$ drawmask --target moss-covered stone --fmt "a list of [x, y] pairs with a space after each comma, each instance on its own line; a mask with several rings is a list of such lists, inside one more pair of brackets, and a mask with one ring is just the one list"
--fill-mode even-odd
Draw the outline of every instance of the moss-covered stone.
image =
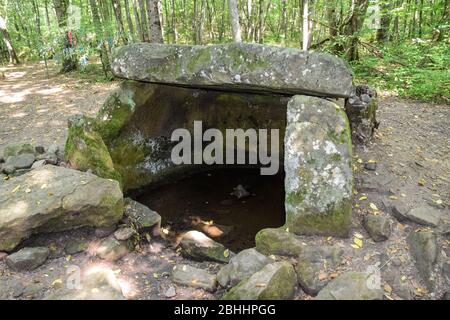
[[258, 232], [255, 238], [256, 245], [256, 249], [260, 252], [266, 255], [271, 255], [294, 256], [298, 256], [302, 251], [303, 246], [301, 241], [293, 234], [281, 228], [276, 229], [264, 229]]
[[349, 123], [345, 113], [339, 106], [329, 101], [319, 98], [303, 96], [294, 96], [288, 104], [287, 128], [285, 138], [285, 166], [286, 178], [285, 183], [286, 201], [286, 227], [290, 231], [298, 234], [315, 235], [330, 235], [344, 237], [348, 235], [351, 221], [353, 186], [353, 175], [351, 167], [352, 147]]
[[92, 170], [92, 172], [101, 177], [117, 180], [121, 183], [122, 179], [121, 175], [115, 170], [114, 165], [109, 152], [100, 134], [95, 129], [95, 120], [84, 116], [74, 116], [69, 121], [69, 131], [67, 141], [66, 140], [65, 153], [66, 159], [71, 166], [82, 171]]
[[222, 299], [225, 300], [285, 300], [292, 299], [294, 295], [296, 286], [296, 275], [293, 266], [287, 262], [275, 262], [267, 265], [247, 279], [242, 280], [240, 283], [225, 294]]

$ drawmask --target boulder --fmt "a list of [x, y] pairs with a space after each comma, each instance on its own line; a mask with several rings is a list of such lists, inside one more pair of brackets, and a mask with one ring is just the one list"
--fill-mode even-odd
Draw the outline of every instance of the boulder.
[[75, 283], [73, 287], [65, 286], [44, 298], [46, 300], [125, 300], [119, 283], [113, 271], [105, 268], [95, 268], [85, 273], [81, 279], [81, 281], [78, 286]]
[[223, 297], [224, 300], [286, 300], [294, 298], [297, 279], [294, 269], [288, 262], [276, 262], [267, 265], [247, 279], [242, 280], [239, 284], [227, 292]]
[[415, 264], [419, 272], [427, 287], [430, 291], [434, 290], [435, 284], [434, 270], [437, 259], [438, 253], [437, 239], [435, 234], [431, 231], [418, 231], [416, 232], [412, 232], [408, 237], [408, 242], [410, 249], [411, 254], [415, 261]]
[[379, 242], [384, 241], [388, 239], [391, 233], [391, 225], [390, 220], [382, 216], [374, 215], [366, 215], [363, 220], [363, 225], [366, 230], [374, 241]]
[[215, 291], [217, 285], [217, 281], [216, 276], [212, 275], [205, 270], [196, 268], [188, 265], [176, 265], [172, 271], [172, 279], [175, 283], [192, 287], [196, 288], [200, 288], [211, 292]]
[[343, 60], [329, 54], [302, 51], [297, 49], [246, 43], [238, 43], [201, 46], [151, 44], [140, 43], [121, 47], [114, 54], [112, 65], [112, 70], [115, 76], [133, 80], [201, 88], [206, 88], [237, 91], [251, 91], [288, 94], [303, 94], [333, 97], [349, 97], [353, 91], [352, 76], [349, 67]]
[[15, 156], [11, 156], [6, 159], [6, 161], [5, 166], [9, 166], [14, 167], [15, 170], [22, 169], [26, 169], [30, 168], [35, 160], [35, 158], [34, 154], [25, 153]]
[[118, 240], [113, 236], [109, 236], [101, 242], [99, 246], [96, 251], [96, 255], [105, 260], [110, 261], [115, 261], [120, 259], [126, 255], [130, 252], [132, 248], [132, 244], [128, 241], [122, 241]]
[[373, 275], [361, 272], [348, 272], [339, 276], [335, 279], [327, 284], [319, 293], [316, 298], [318, 300], [383, 300], [383, 292], [380, 286], [372, 286], [372, 282], [368, 278]]
[[256, 249], [260, 252], [265, 255], [295, 256], [298, 256], [301, 252], [303, 248], [302, 242], [293, 234], [281, 228], [275, 229], [270, 228], [259, 231], [255, 238], [256, 245]]
[[129, 198], [124, 198], [124, 217], [129, 221], [126, 221], [130, 223], [140, 232], [149, 231], [154, 228], [159, 229], [161, 222], [161, 216], [156, 212], [150, 209], [146, 206]]
[[36, 153], [34, 148], [31, 144], [27, 143], [13, 143], [15, 144], [10, 144], [5, 147], [3, 153], [3, 157], [5, 160], [9, 157], [12, 156], [16, 156], [22, 154], [32, 154]]
[[423, 206], [419, 207], [413, 208], [406, 214], [407, 219], [419, 224], [433, 227], [437, 227], [441, 220], [443, 214], [440, 210], [433, 208], [429, 206]]
[[285, 181], [286, 203], [286, 226], [290, 232], [309, 235], [327, 235], [343, 237], [348, 236], [351, 222], [353, 186], [353, 174], [351, 165], [352, 153], [352, 145], [349, 124], [346, 114], [340, 107], [332, 102], [319, 98], [304, 96], [295, 96], [288, 102], [287, 115], [287, 125], [285, 137], [285, 151], [284, 164], [286, 177]]
[[260, 253], [253, 248], [242, 251], [232, 258], [228, 264], [221, 268], [217, 275], [217, 280], [222, 287], [236, 286], [235, 285], [244, 279], [249, 277], [260, 270], [266, 265], [274, 261], [264, 255]]
[[301, 254], [299, 255], [295, 269], [297, 274], [298, 281], [302, 289], [308, 294], [314, 296], [318, 294], [319, 292], [330, 280], [328, 272], [333, 272], [334, 270], [342, 261], [343, 250], [332, 246], [309, 246], [304, 248]]
[[83, 252], [87, 250], [89, 245], [87, 241], [75, 239], [71, 240], [66, 244], [66, 245], [64, 249], [66, 254], [69, 255], [71, 255]]
[[109, 152], [100, 135], [94, 130], [96, 120], [80, 115], [70, 117], [68, 122], [69, 126], [69, 130], [65, 148], [65, 154], [68, 164], [73, 168], [83, 171], [91, 170], [95, 174], [103, 178], [114, 179], [121, 182], [121, 176], [115, 169]]
[[224, 263], [228, 263], [233, 253], [227, 249], [221, 244], [214, 241], [201, 232], [195, 231], [188, 231], [182, 238], [180, 245], [182, 254], [193, 259], [202, 261], [206, 260], [219, 262]]
[[44, 232], [53, 232], [67, 230], [85, 226], [109, 226], [114, 224], [122, 218], [123, 212], [123, 196], [117, 182], [100, 178], [94, 175], [51, 165], [45, 166], [0, 184], [0, 250], [11, 251], [24, 239], [35, 233]]
[[6, 264], [12, 269], [16, 271], [31, 271], [42, 265], [47, 259], [49, 255], [49, 249], [45, 247], [26, 247], [6, 257]]
[[129, 239], [136, 235], [136, 231], [132, 228], [128, 227], [123, 227], [114, 232], [114, 236], [117, 240], [124, 241]]

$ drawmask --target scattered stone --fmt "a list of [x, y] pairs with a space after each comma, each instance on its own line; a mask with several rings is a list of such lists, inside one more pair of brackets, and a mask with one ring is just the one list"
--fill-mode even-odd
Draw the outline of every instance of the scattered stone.
[[49, 249], [45, 247], [30, 247], [28, 248], [24, 248], [6, 257], [6, 264], [12, 269], [16, 271], [31, 271], [37, 268], [43, 264], [47, 259], [49, 255]]
[[294, 298], [297, 279], [294, 269], [288, 262], [282, 261], [284, 262], [276, 262], [267, 265], [247, 279], [242, 280], [239, 284], [226, 293], [223, 297], [224, 300], [286, 300]]
[[427, 287], [430, 291], [434, 290], [435, 280], [433, 274], [435, 264], [437, 259], [438, 251], [436, 235], [431, 231], [420, 231], [416, 232], [412, 232], [408, 237], [408, 242], [410, 249], [411, 254], [415, 261], [416, 266]]
[[11, 156], [17, 156], [23, 154], [34, 154], [35, 151], [32, 145], [28, 143], [18, 143], [14, 144], [11, 144], [6, 146], [4, 150], [3, 155], [4, 159], [6, 159]]
[[402, 204], [395, 204], [391, 206], [391, 211], [395, 218], [400, 222], [407, 220], [407, 216], [409, 209], [409, 208]]
[[120, 259], [126, 255], [132, 250], [131, 245], [128, 241], [118, 241], [115, 237], [111, 236], [102, 241], [96, 251], [96, 255], [105, 260], [110, 261], [115, 261]]
[[375, 242], [379, 242], [387, 240], [391, 234], [391, 225], [390, 220], [382, 216], [374, 215], [366, 215], [363, 220], [363, 225], [366, 230], [370, 236]]
[[377, 167], [377, 163], [369, 162], [371, 163], [366, 163], [364, 164], [364, 168], [369, 171], [376, 171]]
[[250, 194], [242, 185], [238, 185], [238, 186], [234, 188], [234, 191], [230, 194], [234, 196], [239, 200], [244, 199], [250, 196]]
[[417, 223], [420, 224], [433, 227], [437, 227], [438, 226], [442, 216], [442, 212], [440, 210], [433, 208], [429, 206], [421, 206], [423, 207], [419, 207], [411, 209], [407, 214], [407, 218], [412, 221]]
[[114, 75], [121, 78], [158, 83], [173, 84], [190, 87], [248, 91], [272, 92], [287, 94], [309, 94], [321, 96], [342, 97], [349, 97], [353, 90], [352, 75], [346, 63], [337, 57], [328, 54], [302, 51], [297, 49], [245, 43], [222, 44], [202, 46], [145, 44], [125, 45], [115, 52], [112, 67]]
[[58, 159], [56, 155], [52, 154], [44, 153], [46, 154], [43, 154], [36, 156], [36, 160], [41, 161], [45, 161], [46, 164], [57, 165], [58, 163]]
[[65, 247], [65, 253], [68, 255], [72, 255], [86, 251], [88, 248], [88, 244], [86, 241], [80, 240], [72, 240], [68, 242]]
[[171, 285], [164, 293], [165, 297], [167, 298], [171, 298], [176, 296], [176, 290], [175, 286], [173, 286]]
[[210, 274], [205, 270], [192, 267], [188, 265], [178, 265], [173, 268], [172, 273], [172, 279], [174, 282], [179, 284], [197, 288], [201, 288], [205, 290], [213, 292], [217, 286], [217, 281], [216, 276]]
[[6, 165], [6, 164], [2, 166], [2, 171], [7, 175], [12, 175], [15, 171], [15, 169], [13, 165]]
[[144, 232], [153, 230], [154, 234], [159, 232], [161, 221], [161, 216], [156, 212], [150, 209], [146, 206], [127, 197], [124, 201], [124, 216], [128, 219], [130, 223], [134, 225], [139, 232]]
[[319, 293], [316, 298], [318, 300], [383, 300], [383, 290], [379, 287], [372, 287], [369, 277], [374, 276], [369, 274], [361, 272], [348, 272], [338, 276], [336, 279], [329, 282]]
[[118, 182], [104, 179], [78, 171], [54, 166], [47, 165], [45, 166], [0, 184], [0, 250], [11, 251], [24, 239], [35, 233], [63, 231], [84, 226], [109, 226], [114, 224], [122, 218], [123, 212], [123, 197]]
[[29, 299], [31, 299], [38, 295], [45, 288], [43, 284], [39, 282], [35, 283], [31, 283], [30, 285], [25, 286], [25, 287], [22, 293], [23, 296]]
[[96, 228], [95, 231], [95, 236], [98, 238], [105, 238], [112, 234], [116, 231], [117, 228], [116, 225], [111, 225], [113, 226], [102, 227]]
[[280, 228], [276, 229], [269, 229], [271, 228], [259, 231], [255, 238], [256, 244], [256, 249], [261, 253], [268, 256], [269, 255], [294, 256], [298, 256], [302, 251], [303, 247], [304, 247], [302, 243], [295, 235]]
[[225, 266], [221, 268], [217, 275], [217, 279], [220, 285], [225, 288], [230, 286], [234, 286], [242, 280], [249, 277], [260, 270], [266, 265], [274, 261], [264, 255], [260, 253], [253, 248], [242, 251], [232, 258], [229, 263]]
[[96, 268], [85, 274], [82, 279], [80, 287], [70, 288], [70, 289], [65, 286], [44, 298], [47, 300], [124, 300], [122, 290], [116, 277], [112, 270], [103, 268]]
[[39, 155], [40, 154], [44, 154], [45, 152], [45, 148], [42, 146], [36, 146], [35, 149], [35, 154]]
[[298, 258], [298, 262], [295, 268], [297, 275], [298, 281], [303, 290], [309, 295], [315, 296], [330, 280], [329, 274], [322, 275], [326, 270], [324, 269], [329, 268], [332, 272], [341, 262], [344, 251], [342, 249], [331, 246], [309, 246], [304, 248]]
[[7, 158], [6, 162], [6, 166], [9, 166], [8, 165], [13, 167], [17, 170], [18, 169], [25, 169], [30, 168], [33, 164], [35, 160], [35, 158], [34, 154], [30, 154], [26, 153], [27, 154], [22, 154], [15, 156], [11, 156]]
[[118, 240], [124, 241], [129, 239], [135, 235], [136, 233], [134, 229], [129, 227], [123, 227], [114, 232], [114, 237]]
[[207, 260], [225, 263], [229, 262], [233, 253], [227, 249], [221, 244], [216, 242], [208, 237], [204, 234], [200, 232], [196, 231], [188, 231], [182, 238], [180, 245], [182, 254], [184, 255], [200, 261]]
[[285, 145], [284, 159], [286, 176], [285, 183], [286, 198], [285, 202], [286, 212], [286, 226], [292, 232], [297, 234], [347, 237], [351, 226], [353, 187], [353, 174], [351, 165], [352, 153], [352, 145], [348, 119], [343, 109], [333, 102], [316, 97], [304, 96], [294, 96], [289, 102], [287, 108], [287, 123], [284, 146]]
[[45, 160], [39, 160], [35, 162], [34, 162], [32, 166], [31, 167], [32, 170], [40, 168], [46, 165], [47, 163], [47, 161]]

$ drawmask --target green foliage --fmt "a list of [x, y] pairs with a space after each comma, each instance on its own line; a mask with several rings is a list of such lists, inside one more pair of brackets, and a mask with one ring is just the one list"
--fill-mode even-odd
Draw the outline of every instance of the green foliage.
[[363, 56], [361, 60], [352, 64], [355, 74], [357, 82], [366, 83], [371, 85], [378, 89], [385, 90], [392, 90], [402, 97], [428, 101], [450, 103], [450, 71], [449, 66], [450, 60], [449, 49], [449, 45], [443, 42], [439, 43], [419, 42], [414, 43], [409, 41], [399, 44], [390, 44], [380, 49], [381, 56], [369, 54]]

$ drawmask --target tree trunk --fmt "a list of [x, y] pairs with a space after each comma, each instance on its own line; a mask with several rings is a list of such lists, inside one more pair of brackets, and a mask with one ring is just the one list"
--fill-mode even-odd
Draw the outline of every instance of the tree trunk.
[[237, 1], [235, 0], [228, 0], [229, 9], [232, 31], [233, 41], [238, 43], [242, 42], [241, 31], [241, 29], [239, 21], [239, 14], [238, 10]]
[[150, 42], [150, 34], [149, 30], [148, 23], [147, 24], [148, 18], [146, 8], [145, 0], [139, 0], [140, 13], [141, 25], [142, 30], [144, 37], [144, 42]]
[[12, 42], [10, 35], [7, 29], [6, 22], [6, 21], [1, 15], [0, 17], [0, 30], [8, 52], [9, 58], [9, 62], [12, 64], [19, 64], [20, 62], [17, 55], [13, 45]]
[[126, 34], [122, 17], [122, 13], [120, 1], [118, 0], [112, 0], [112, 3], [115, 16], [119, 32], [119, 35], [125, 45], [126, 44], [128, 43], [128, 39]]
[[127, 21], [129, 31], [131, 35], [131, 37], [134, 41], [136, 38], [136, 36], [133, 23], [132, 20], [130, 9], [129, 0], [125, 0], [124, 2], [125, 6], [125, 10]]
[[62, 53], [62, 68], [61, 73], [69, 72], [77, 69], [78, 65], [77, 59], [76, 55], [74, 51], [74, 47], [73, 34], [71, 30], [67, 30], [67, 16], [68, 0], [53, 0], [53, 2], [57, 18], [59, 28], [64, 34], [64, 41]]
[[45, 0], [45, 12], [46, 20], [47, 30], [49, 31], [51, 28], [49, 13], [48, 6], [48, 0]]
[[176, 43], [177, 41], [177, 36], [178, 38], [176, 25], [177, 24], [176, 15], [175, 4], [175, 0], [171, 0], [172, 10], [172, 29], [173, 43]]
[[388, 34], [391, 21], [391, 11], [392, 7], [391, 2], [390, 2], [384, 0], [380, 1], [380, 8], [381, 12], [380, 27], [377, 31], [377, 41], [380, 42], [384, 42], [388, 40], [389, 36], [389, 34]]
[[40, 19], [40, 14], [39, 7], [36, 2], [36, 0], [33, 0], [32, 3], [34, 13], [35, 17], [35, 22], [36, 30], [39, 36], [40, 38], [42, 34], [42, 32], [41, 34]]
[[343, 28], [343, 33], [348, 39], [346, 44], [344, 48], [342, 48], [345, 54], [346, 58], [350, 61], [359, 60], [358, 48], [359, 38], [359, 33], [363, 25], [369, 4], [369, 0], [352, 0], [352, 2], [349, 16], [344, 23]]
[[133, 11], [136, 27], [139, 39], [141, 40], [139, 41], [145, 41], [144, 33], [143, 33], [141, 20], [139, 16], [139, 9], [137, 0], [133, 0]]
[[161, 23], [160, 18], [160, 0], [148, 0], [147, 5], [148, 16], [150, 27], [150, 39], [152, 43], [164, 43], [163, 39]]
[[303, 13], [302, 34], [302, 49], [306, 51], [307, 50], [308, 50], [310, 46], [309, 43], [310, 36], [309, 35], [310, 32], [309, 27], [310, 26], [309, 21], [309, 0], [302, 0]]
[[103, 70], [106, 78], [110, 69], [110, 60], [107, 46], [106, 42], [104, 38], [104, 34], [96, 1], [94, 0], [89, 0], [91, 9], [92, 16], [96, 33], [96, 38]]

